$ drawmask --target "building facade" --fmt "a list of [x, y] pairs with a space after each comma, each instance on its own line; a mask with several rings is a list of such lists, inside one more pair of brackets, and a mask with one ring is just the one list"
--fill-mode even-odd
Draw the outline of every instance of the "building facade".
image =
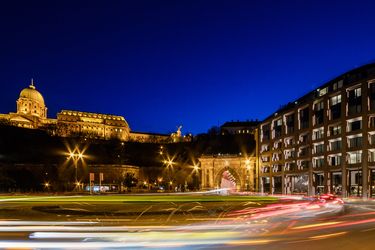
[[95, 138], [110, 139], [115, 138], [120, 140], [125, 141], [129, 139], [130, 129], [124, 117], [120, 116], [101, 114], [84, 112], [67, 110], [63, 110], [57, 114], [57, 123], [58, 135], [63, 136], [67, 136], [84, 135], [89, 136]]
[[167, 142], [172, 141], [171, 135], [137, 132], [131, 132], [130, 128], [125, 118], [121, 116], [87, 112], [68, 110], [63, 110], [57, 114], [57, 119], [47, 118], [47, 109], [42, 94], [36, 88], [32, 79], [30, 86], [21, 91], [19, 97], [16, 102], [17, 106], [17, 113], [0, 114], [0, 122], [15, 126], [33, 129], [38, 129], [47, 130], [50, 134], [64, 137], [81, 136], [97, 139], [117, 139], [123, 141], [156, 142]]
[[369, 64], [343, 74], [293, 102], [289, 103], [267, 118], [259, 126], [259, 149], [260, 191], [275, 194], [303, 194], [314, 195], [320, 193], [334, 193], [345, 196], [375, 197], [375, 64]]
[[46, 123], [47, 117], [47, 108], [45, 105], [43, 96], [36, 89], [32, 80], [28, 88], [23, 89], [20, 93], [19, 97], [16, 102], [17, 108], [16, 113], [0, 114], [0, 119], [6, 121], [10, 124], [15, 125], [20, 127], [31, 128], [38, 128], [42, 124]]
[[227, 188], [239, 191], [257, 191], [257, 170], [256, 157], [247, 157], [235, 155], [217, 155], [213, 156], [203, 156], [198, 159], [201, 165], [201, 188], [205, 190], [220, 188]]
[[235, 135], [252, 134], [259, 124], [260, 122], [257, 120], [254, 121], [252, 120], [250, 121], [236, 121], [226, 122], [222, 125], [220, 127], [220, 134], [223, 135]]
[[[126, 189], [123, 183], [126, 175], [131, 174], [135, 179], [140, 179], [140, 168], [137, 166], [128, 165], [106, 164], [89, 164], [88, 168], [93, 176], [92, 184], [94, 187], [94, 191], [99, 191], [99, 186], [101, 189], [101, 191], [108, 192], [122, 192]], [[89, 186], [89, 178], [86, 178], [84, 181], [86, 184], [85, 190], [88, 190]]]

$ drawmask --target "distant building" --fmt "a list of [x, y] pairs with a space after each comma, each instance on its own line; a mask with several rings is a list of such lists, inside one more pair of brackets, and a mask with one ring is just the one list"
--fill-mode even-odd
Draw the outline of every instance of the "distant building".
[[[125, 178], [127, 174], [131, 174], [135, 178], [139, 180], [140, 178], [140, 169], [138, 166], [115, 164], [89, 164], [87, 169], [90, 169], [90, 173], [94, 174], [94, 179], [93, 184], [95, 192], [99, 191], [99, 183], [100, 185], [101, 191], [108, 192], [123, 192], [126, 188], [123, 184]], [[89, 191], [89, 180], [88, 175], [84, 181], [85, 185], [84, 190]]]
[[154, 133], [140, 132], [132, 131], [130, 132], [129, 141], [144, 142], [154, 143], [159, 142], [174, 142], [172, 137], [169, 135]]
[[128, 141], [130, 140], [142, 142], [168, 142], [173, 140], [170, 135], [147, 133], [131, 132], [130, 128], [124, 117], [120, 116], [96, 113], [68, 110], [63, 110], [57, 114], [57, 119], [47, 118], [47, 109], [42, 94], [36, 88], [32, 79], [30, 86], [21, 91], [19, 97], [16, 102], [17, 104], [17, 113], [0, 114], [0, 122], [15, 126], [33, 129], [38, 129], [47, 130], [50, 134], [64, 137], [79, 136], [101, 139], [117, 139], [123, 141]]
[[224, 123], [220, 128], [220, 131], [221, 135], [225, 135], [230, 134], [228, 135], [243, 134], [249, 134], [253, 133], [255, 129], [256, 129], [260, 122], [257, 120], [253, 121], [253, 120], [249, 121], [233, 121]]
[[86, 135], [94, 138], [98, 138], [107, 139], [116, 138], [125, 141], [129, 139], [130, 129], [125, 119], [121, 116], [107, 115], [94, 113], [82, 112], [76, 111], [64, 110], [57, 114], [57, 130], [58, 135], [63, 136]]
[[43, 124], [47, 123], [47, 108], [45, 105], [43, 96], [37, 91], [34, 85], [33, 80], [29, 87], [22, 90], [19, 97], [16, 102], [17, 104], [17, 113], [1, 114], [0, 119], [5, 120], [11, 124], [21, 127], [30, 128], [37, 128]]

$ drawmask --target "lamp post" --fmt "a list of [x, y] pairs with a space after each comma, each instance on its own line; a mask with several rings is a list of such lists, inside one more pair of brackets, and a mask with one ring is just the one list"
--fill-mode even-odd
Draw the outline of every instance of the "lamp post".
[[83, 160], [84, 156], [82, 152], [79, 151], [78, 147], [75, 147], [75, 149], [73, 151], [69, 152], [69, 158], [67, 159], [72, 159], [74, 164], [75, 172], [75, 183], [76, 187], [80, 188], [80, 182], [78, 180], [77, 176], [78, 162], [79, 160]]
[[172, 159], [167, 156], [167, 160], [165, 160], [162, 162], [166, 165], [166, 169], [168, 177], [170, 182], [168, 183], [170, 184], [169, 188], [171, 191], [172, 187], [172, 183], [173, 183], [172, 181], [173, 177], [172, 179], [173, 171], [173, 165], [176, 164], [173, 160], [173, 157]]
[[198, 189], [198, 190], [200, 189], [199, 184], [199, 169], [200, 171], [199, 162], [197, 165], [196, 163], [193, 167], [193, 187], [194, 189]]

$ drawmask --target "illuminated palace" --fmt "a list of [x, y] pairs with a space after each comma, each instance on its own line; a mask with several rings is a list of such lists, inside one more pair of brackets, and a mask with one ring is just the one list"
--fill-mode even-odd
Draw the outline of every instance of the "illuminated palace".
[[42, 95], [36, 88], [32, 79], [30, 86], [22, 90], [18, 99], [16, 102], [17, 106], [17, 113], [0, 114], [0, 120], [5, 121], [7, 124], [26, 128], [47, 130], [51, 134], [64, 137], [73, 136], [82, 136], [100, 139], [117, 139], [123, 141], [127, 141], [132, 140], [142, 142], [157, 142], [168, 141], [171, 137], [168, 135], [134, 132], [131, 131], [128, 124], [125, 119], [121, 116], [67, 110], [63, 110], [57, 114], [57, 119], [47, 118], [47, 108]]
[[328, 82], [320, 87], [280, 109], [267, 118], [259, 125], [260, 187], [262, 191], [275, 194], [294, 194], [303, 193], [311, 195], [328, 192], [346, 196], [352, 196], [375, 197], [375, 64], [369, 64], [350, 71]]

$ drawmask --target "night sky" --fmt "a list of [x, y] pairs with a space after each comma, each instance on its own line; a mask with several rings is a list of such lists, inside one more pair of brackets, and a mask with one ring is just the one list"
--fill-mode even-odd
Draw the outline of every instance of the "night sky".
[[114, 1], [0, 1], [0, 113], [15, 112], [18, 94], [34, 78], [37, 89], [44, 95], [49, 117], [56, 117], [56, 113], [63, 109], [123, 115], [133, 131], [168, 133], [176, 130], [178, 125], [183, 125], [183, 133], [191, 132], [195, 134], [205, 132], [210, 128], [231, 120], [264, 119], [282, 105], [299, 97], [329, 80], [351, 69], [375, 61], [375, 1], [285, 1], [254, 1], [191, 1], [160, 1], [154, 0]]

